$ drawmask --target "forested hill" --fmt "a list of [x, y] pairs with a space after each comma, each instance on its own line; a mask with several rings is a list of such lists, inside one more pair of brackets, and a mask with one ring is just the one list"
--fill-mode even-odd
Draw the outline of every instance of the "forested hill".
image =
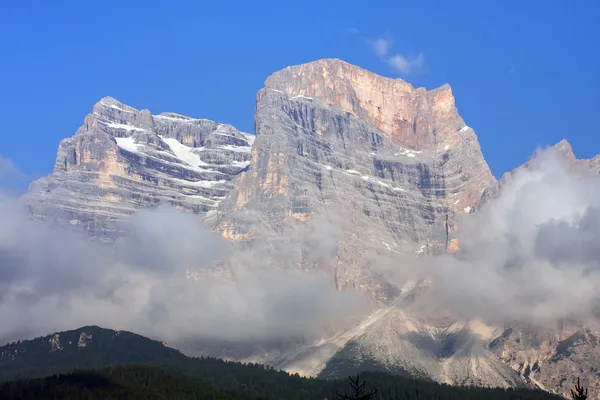
[[[254, 364], [247, 365], [210, 358], [191, 358], [156, 341], [128, 332], [121, 332], [95, 327], [85, 327], [76, 330], [59, 333], [36, 339], [13, 343], [0, 348], [0, 380], [7, 381], [0, 389], [0, 399], [17, 399], [22, 393], [37, 393], [36, 399], [98, 399], [102, 398], [147, 399], [161, 398], [168, 399], [252, 399], [267, 398], [297, 400], [334, 399], [336, 390], [346, 390], [347, 382], [343, 380], [308, 379]], [[411, 379], [382, 373], [366, 373], [361, 375], [370, 387], [378, 389], [378, 399], [502, 399], [561, 399], [542, 391], [450, 387], [428, 381]]]
[[[73, 373], [30, 380], [14, 380], [0, 385], [0, 398], [4, 400], [19, 400], [62, 399], [68, 400], [133, 399], [180, 399], [243, 400], [276, 399], [334, 399], [337, 391], [344, 392], [346, 382], [318, 380], [290, 380], [288, 387], [285, 382], [263, 380], [268, 386], [258, 385], [252, 388], [241, 385], [237, 388], [220, 387], [206, 380], [197, 379], [181, 374], [165, 371], [158, 368], [138, 365], [111, 367], [100, 370], [75, 371]], [[375, 388], [379, 391], [374, 399], [404, 400], [431, 399], [445, 400], [456, 399], [470, 400], [521, 399], [562, 399], [542, 392], [508, 391], [499, 389], [465, 388], [450, 387], [427, 382], [397, 378], [384, 374], [364, 374], [369, 388]], [[268, 392], [278, 392], [278, 397]]]

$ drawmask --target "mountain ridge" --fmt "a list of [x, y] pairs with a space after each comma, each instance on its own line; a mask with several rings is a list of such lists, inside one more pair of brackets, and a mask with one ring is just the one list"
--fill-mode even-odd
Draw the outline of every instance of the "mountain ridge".
[[[211, 391], [222, 390], [233, 390], [254, 397], [284, 398], [294, 400], [331, 397], [345, 382], [334, 380], [306, 379], [254, 364], [246, 365], [215, 359], [193, 359], [185, 356], [176, 350], [166, 347], [161, 343], [127, 331], [116, 331], [95, 326], [88, 326], [69, 331], [58, 332], [42, 337], [13, 343], [0, 347], [0, 394], [13, 393], [20, 384], [25, 393], [30, 393], [40, 380], [27, 381], [28, 379], [48, 376], [43, 383], [48, 391], [56, 381], [65, 381], [55, 375], [72, 373], [68, 376], [60, 375], [70, 381], [82, 376], [81, 385], [86, 388], [86, 382], [94, 382], [124, 372], [129, 379], [119, 381], [119, 386], [150, 374], [149, 382], [168, 376], [167, 383], [174, 379], [181, 385], [189, 386], [193, 381], [211, 387]], [[507, 391], [493, 389], [457, 388], [384, 374], [366, 374], [362, 375], [370, 385], [375, 385], [382, 393], [420, 393], [448, 399], [466, 395], [470, 398], [505, 399], [518, 394], [525, 399], [553, 399], [558, 398], [540, 391], [523, 390]], [[88, 345], [82, 347], [76, 344], [77, 352], [72, 352], [68, 346], [61, 348], [56, 347], [56, 338], [82, 337], [83, 333]], [[21, 381], [1, 383], [19, 377]], [[65, 358], [67, 352], [74, 357]], [[175, 393], [174, 388], [166, 393]], [[22, 363], [24, 357], [28, 362]], [[147, 396], [149, 392], [142, 392]]]
[[[25, 199], [36, 219], [55, 219], [63, 224], [83, 225], [91, 235], [110, 241], [122, 233], [115, 225], [137, 209], [150, 208], [163, 200], [197, 215], [227, 239], [238, 255], [222, 262], [231, 271], [246, 249], [263, 245], [260, 262], [280, 268], [322, 273], [331, 278], [337, 289], [365, 293], [389, 319], [377, 319], [363, 331], [342, 331], [325, 340], [325, 345], [293, 350], [299, 365], [293, 365], [287, 354], [278, 354], [280, 365], [300, 371], [307, 365], [320, 373], [333, 374], [338, 365], [355, 367], [359, 360], [368, 360], [380, 367], [404, 369], [447, 383], [467, 383], [481, 385], [514, 385], [533, 377], [529, 357], [515, 357], [519, 332], [497, 341], [502, 331], [482, 340], [480, 332], [494, 329], [455, 319], [452, 323], [414, 312], [408, 303], [399, 304], [398, 299], [415, 294], [398, 283], [393, 266], [423, 256], [459, 252], [458, 234], [462, 216], [479, 210], [484, 203], [496, 197], [510, 172], [497, 181], [486, 163], [475, 133], [459, 115], [450, 85], [430, 90], [415, 88], [403, 80], [383, 77], [337, 59], [325, 59], [281, 69], [270, 76], [257, 94], [254, 137], [227, 126], [220, 132], [217, 123], [166, 113], [152, 116], [148, 110], [137, 110], [106, 96], [97, 103], [73, 138], [61, 142], [53, 176], [34, 183]], [[564, 140], [555, 145], [559, 154], [575, 157], [569, 144]], [[578, 164], [599, 170], [600, 156]], [[330, 356], [314, 361], [310, 356], [322, 350]], [[487, 373], [480, 376], [472, 365], [480, 365]], [[458, 346], [448, 345], [447, 338], [457, 339]], [[189, 165], [190, 157], [205, 164]], [[489, 348], [491, 342], [507, 345]], [[562, 388], [562, 382], [551, 387]]]
[[151, 207], [164, 203], [201, 215], [215, 209], [219, 202], [230, 190], [233, 178], [249, 164], [248, 156], [254, 136], [237, 130], [230, 125], [217, 123], [211, 120], [191, 118], [172, 113], [162, 113], [154, 116], [147, 110], [138, 110], [107, 96], [97, 102], [73, 137], [62, 140], [59, 146], [53, 173], [32, 183], [28, 192], [21, 198], [29, 207], [34, 218], [42, 220], [49, 217], [59, 224], [80, 226], [97, 239], [110, 241], [123, 234], [119, 222], [131, 215], [135, 209]]

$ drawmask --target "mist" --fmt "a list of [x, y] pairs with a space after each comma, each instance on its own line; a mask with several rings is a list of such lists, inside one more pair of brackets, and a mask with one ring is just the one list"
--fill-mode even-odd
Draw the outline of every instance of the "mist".
[[[41, 222], [30, 222], [28, 212], [15, 196], [0, 194], [0, 341], [4, 342], [89, 325], [132, 331], [171, 343], [188, 341], [259, 343], [296, 340], [313, 341], [352, 326], [369, 307], [366, 295], [337, 290], [328, 267], [335, 258], [342, 223], [331, 216], [315, 216], [302, 236], [278, 245], [270, 254], [258, 240], [250, 251], [238, 252], [218, 234], [205, 228], [199, 217], [166, 206], [139, 211], [123, 224], [129, 233], [110, 246], [89, 241], [83, 232]], [[378, 266], [400, 287], [410, 280], [429, 279], [434, 289], [419, 299], [429, 307], [446, 309], [462, 319], [479, 318], [491, 324], [523, 323], [551, 328], [564, 319], [594, 319], [598, 313], [600, 278], [600, 177], [574, 169], [559, 155], [549, 150], [538, 153], [530, 168], [521, 168], [504, 184], [498, 196], [475, 213], [461, 216], [459, 235], [460, 253], [414, 260], [414, 254]], [[288, 268], [302, 251], [312, 271]]]
[[[0, 197], [0, 318], [0, 341], [5, 342], [90, 325], [131, 331], [170, 343], [226, 340], [236, 342], [263, 342], [287, 340], [311, 341], [354, 323], [352, 310], [364, 310], [367, 301], [362, 294], [337, 291], [332, 278], [325, 268], [308, 273], [298, 270], [284, 270], [278, 266], [279, 260], [266, 261], [258, 251], [236, 256], [232, 268], [222, 268], [218, 262], [232, 257], [232, 248], [220, 235], [205, 228], [199, 217], [164, 206], [149, 210], [140, 210], [124, 224], [129, 233], [110, 246], [90, 241], [83, 232], [41, 222], [30, 222], [27, 211], [17, 199], [3, 193]], [[331, 246], [325, 241], [314, 244], [313, 261], [322, 262], [331, 256]], [[320, 227], [327, 223], [316, 218]], [[285, 251], [277, 256], [286, 257]]]
[[428, 302], [448, 308], [463, 318], [480, 318], [489, 323], [501, 324], [520, 323], [541, 327], [554, 327], [563, 320], [585, 320], [596, 316], [600, 291], [600, 178], [588, 170], [572, 167], [569, 161], [551, 149], [537, 153], [529, 168], [521, 168], [504, 184], [498, 197], [473, 214], [465, 215], [459, 223], [460, 231], [458, 236], [461, 250], [455, 257], [447, 255], [435, 258], [425, 267], [435, 287]]

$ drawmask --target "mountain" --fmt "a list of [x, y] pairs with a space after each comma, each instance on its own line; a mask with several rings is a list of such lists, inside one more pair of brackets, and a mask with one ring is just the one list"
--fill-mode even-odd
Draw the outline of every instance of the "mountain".
[[[324, 59], [275, 71], [258, 93], [255, 110], [255, 136], [239, 132], [230, 126], [169, 113], [153, 116], [106, 97], [96, 104], [74, 137], [61, 141], [53, 174], [33, 183], [24, 199], [35, 218], [84, 227], [92, 237], [109, 241], [123, 233], [118, 223], [139, 208], [149, 208], [165, 201], [202, 217], [229, 242], [236, 252], [220, 266], [231, 269], [248, 249], [260, 249], [261, 263], [328, 274], [339, 290], [364, 292], [375, 304], [373, 312], [356, 326], [336, 332], [316, 343], [303, 344], [281, 352], [259, 353], [231, 358], [264, 363], [305, 375], [335, 377], [363, 368], [419, 376], [445, 383], [508, 387], [535, 385], [564, 393], [578, 364], [590, 369], [586, 376], [594, 387], [600, 383], [593, 375], [599, 366], [582, 352], [597, 350], [595, 329], [571, 338], [575, 332], [533, 332], [521, 327], [488, 326], [476, 320], [465, 321], [443, 310], [428, 313], [414, 307], [412, 299], [429, 293], [426, 283], [402, 286], [393, 276], [417, 257], [460, 251], [456, 237], [461, 215], [472, 213], [496, 197], [510, 173], [497, 182], [482, 155], [476, 135], [459, 114], [451, 88], [447, 84], [432, 90], [417, 88], [402, 80], [383, 77], [337, 59]], [[572, 163], [599, 171], [600, 157]], [[564, 141], [555, 150], [569, 157], [574, 153]], [[204, 353], [219, 357], [223, 349], [213, 348]]]
[[22, 378], [42, 377], [54, 374], [68, 372], [77, 368], [88, 368], [124, 364], [140, 364], [185, 359], [184, 355], [178, 351], [170, 348], [161, 343], [130, 332], [105, 329], [95, 326], [87, 326], [75, 330], [56, 333], [43, 337], [8, 344], [0, 348], [0, 381]]
[[[446, 85], [430, 91], [413, 87], [403, 80], [386, 78], [336, 59], [325, 59], [279, 71], [268, 78], [257, 96], [255, 116], [256, 139], [252, 148], [250, 169], [240, 174], [231, 193], [219, 207], [217, 226], [224, 236], [236, 240], [267, 243], [276, 250], [278, 245], [303, 236], [309, 219], [324, 215], [339, 227], [340, 235], [330, 239], [328, 266], [339, 288], [356, 288], [371, 293], [378, 301], [389, 302], [401, 292], [378, 272], [368, 267], [374, 254], [389, 259], [400, 254], [438, 253], [454, 249], [453, 233], [458, 215], [469, 211], [477, 202], [485, 188], [496, 182], [483, 158], [474, 132], [458, 114], [450, 87]], [[315, 262], [309, 255], [315, 252], [297, 248], [290, 264], [313, 269]]]
[[[344, 390], [345, 382], [336, 380], [307, 379], [255, 365], [245, 365], [206, 358], [189, 358], [163, 344], [129, 332], [109, 330], [89, 325], [76, 330], [56, 333], [40, 338], [13, 343], [0, 348], [0, 381], [5, 381], [0, 387], [0, 397], [4, 399], [43, 398], [131, 398], [180, 398], [184, 399], [225, 398], [273, 398], [295, 400], [334, 398], [337, 390]], [[376, 387], [384, 399], [396, 398], [409, 400], [434, 396], [440, 399], [509, 399], [518, 396], [523, 399], [557, 399], [558, 397], [540, 391], [463, 388], [440, 385], [430, 381], [421, 381], [385, 374], [364, 374], [363, 377], [371, 387]], [[55, 375], [47, 378], [27, 379], [50, 375]], [[6, 382], [17, 377], [22, 379]]]
[[195, 119], [173, 113], [152, 114], [147, 110], [137, 110], [106, 96], [95, 105], [73, 137], [60, 141], [53, 174], [32, 183], [24, 199], [34, 218], [83, 227], [93, 238], [110, 241], [123, 233], [119, 223], [137, 209], [151, 207], [165, 202], [187, 211], [201, 215], [216, 210], [219, 203], [231, 191], [233, 178], [248, 166], [253, 136], [239, 131], [232, 126], [203, 119]]

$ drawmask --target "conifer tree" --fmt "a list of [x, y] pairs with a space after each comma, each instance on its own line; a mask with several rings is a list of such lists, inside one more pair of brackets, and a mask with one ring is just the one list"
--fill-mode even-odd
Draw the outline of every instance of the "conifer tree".
[[359, 379], [359, 375], [357, 372], [356, 379], [353, 379], [350, 375], [349, 377], [351, 389], [354, 391], [354, 394], [351, 396], [345, 394], [343, 395], [337, 392], [336, 393], [336, 400], [367, 400], [374, 399], [375, 395], [376, 395], [377, 391], [376, 389], [369, 392], [365, 394], [365, 388], [366, 382], [360, 383]]
[[580, 384], [580, 380], [581, 379], [577, 378], [577, 382], [574, 389], [571, 390], [572, 399], [575, 400], [586, 400], [588, 397], [588, 389], [586, 388], [584, 389]]

